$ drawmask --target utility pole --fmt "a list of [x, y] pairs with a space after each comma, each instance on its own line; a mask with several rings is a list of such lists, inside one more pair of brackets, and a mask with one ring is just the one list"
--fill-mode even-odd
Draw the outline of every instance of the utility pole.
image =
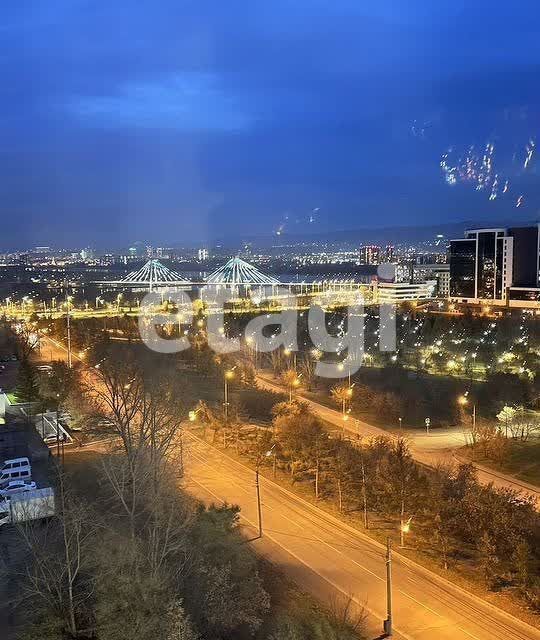
[[[57, 394], [56, 413], [56, 448], [57, 464], [60, 459], [60, 430], [59, 419], [60, 405], [59, 394]], [[63, 464], [63, 458], [62, 460], [62, 466]]]
[[228, 385], [227, 376], [225, 373], [224, 382], [224, 411], [225, 423], [229, 422], [228, 421]]
[[236, 365], [233, 368], [224, 372], [224, 414], [225, 424], [228, 424], [228, 404], [229, 406], [228, 398], [229, 394], [228, 393], [228, 381], [234, 377], [234, 370], [236, 369]]
[[384, 621], [383, 626], [383, 631], [386, 636], [392, 636], [392, 552], [390, 539], [388, 536], [387, 540], [386, 563], [386, 576], [387, 598], [387, 617]]
[[180, 456], [179, 465], [179, 473], [180, 477], [184, 477], [184, 449], [183, 432], [181, 429], [180, 433], [179, 444], [179, 452]]
[[67, 285], [67, 279], [65, 282], [66, 310], [67, 316], [66, 320], [67, 326], [67, 339], [68, 361], [68, 366], [71, 370], [72, 366], [71, 338], [70, 316], [68, 288]]
[[262, 538], [263, 534], [262, 519], [262, 513], [260, 492], [259, 475], [259, 465], [257, 465], [255, 472], [255, 481], [257, 502], [258, 518], [258, 528], [259, 538]]

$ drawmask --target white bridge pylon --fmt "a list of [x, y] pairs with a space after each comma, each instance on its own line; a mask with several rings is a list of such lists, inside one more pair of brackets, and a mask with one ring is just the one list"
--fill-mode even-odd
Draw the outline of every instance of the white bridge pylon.
[[156, 288], [180, 286], [192, 286], [190, 281], [182, 277], [179, 273], [164, 266], [159, 260], [151, 259], [144, 264], [140, 269], [132, 271], [119, 281], [110, 281], [102, 284], [106, 284], [146, 288], [151, 291]]
[[271, 286], [280, 284], [279, 280], [263, 273], [255, 267], [238, 257], [234, 257], [212, 273], [206, 279], [206, 284], [213, 285], [226, 285], [234, 287], [240, 285], [266, 285]]

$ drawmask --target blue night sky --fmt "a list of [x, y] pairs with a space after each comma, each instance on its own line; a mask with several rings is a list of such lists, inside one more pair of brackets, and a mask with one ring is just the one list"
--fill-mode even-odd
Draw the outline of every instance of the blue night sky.
[[[282, 231], [291, 232], [471, 220], [533, 219], [539, 217], [540, 199], [536, 145], [540, 127], [540, 7], [537, 0], [506, 3], [496, 1], [378, 0], [173, 1], [5, 0], [2, 5], [1, 43], [0, 208], [3, 223], [0, 249], [35, 244], [112, 246], [141, 240], [161, 244]], [[440, 167], [442, 154], [450, 150], [446, 174]], [[487, 143], [495, 145], [489, 159], [481, 166]]]

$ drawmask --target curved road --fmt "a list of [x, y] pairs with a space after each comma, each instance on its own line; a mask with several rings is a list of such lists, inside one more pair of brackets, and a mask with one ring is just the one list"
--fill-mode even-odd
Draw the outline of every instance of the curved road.
[[[428, 466], [434, 467], [440, 464], [448, 464], [458, 461], [455, 451], [466, 444], [464, 433], [455, 430], [434, 428], [429, 435], [422, 433], [403, 433], [409, 438], [411, 452], [414, 458], [419, 462]], [[340, 412], [298, 394], [296, 395], [310, 406], [313, 412], [330, 424], [355, 436], [359, 435], [368, 437], [379, 436], [392, 437], [396, 434], [357, 419], [351, 418], [345, 422]], [[527, 493], [534, 497], [536, 504], [540, 507], [540, 489], [533, 485], [492, 470], [480, 465], [475, 464], [479, 481], [485, 484], [491, 483], [498, 488], [508, 488]], [[283, 387], [264, 376], [257, 375], [257, 382], [261, 388], [278, 393], [285, 393]]]

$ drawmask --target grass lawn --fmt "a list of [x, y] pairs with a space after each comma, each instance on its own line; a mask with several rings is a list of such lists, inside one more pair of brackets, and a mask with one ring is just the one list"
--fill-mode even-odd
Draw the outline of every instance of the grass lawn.
[[477, 462], [493, 469], [513, 476], [518, 479], [535, 485], [540, 487], [540, 438], [536, 438], [529, 441], [523, 442], [510, 440], [508, 450], [505, 461], [500, 465], [492, 460], [484, 458], [478, 451], [473, 458], [473, 453], [470, 448], [463, 449], [465, 455]]

